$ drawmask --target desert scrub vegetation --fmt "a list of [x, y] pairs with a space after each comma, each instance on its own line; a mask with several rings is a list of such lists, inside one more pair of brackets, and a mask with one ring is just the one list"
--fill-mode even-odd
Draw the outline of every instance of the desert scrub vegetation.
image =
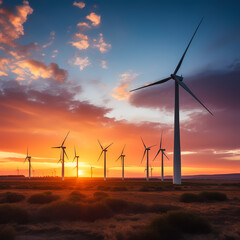
[[201, 192], [197, 194], [191, 193], [185, 193], [180, 196], [180, 201], [183, 202], [187, 203], [194, 202], [211, 202], [224, 201], [228, 200], [227, 195], [223, 193], [219, 192]]
[[80, 202], [68, 201], [60, 201], [53, 203], [47, 205], [39, 209], [37, 216], [38, 221], [42, 222], [47, 221], [94, 221], [98, 219], [110, 218], [117, 214], [124, 213], [128, 214], [129, 213], [159, 212], [163, 213], [175, 209], [180, 209], [177, 207], [165, 205], [145, 205], [141, 203], [131, 202], [120, 199], [109, 198], [107, 197], [98, 201], [85, 203]]
[[1, 205], [0, 206], [0, 224], [5, 224], [14, 222], [16, 223], [23, 224], [28, 223], [29, 219], [29, 214], [25, 208], [19, 206], [7, 204], [3, 204]]
[[16, 234], [15, 230], [12, 226], [6, 225], [0, 225], [0, 239], [3, 240], [14, 240], [16, 236]]
[[84, 201], [88, 198], [87, 197], [86, 195], [81, 193], [82, 192], [76, 191], [74, 191], [70, 193], [68, 199], [68, 200], [73, 201]]
[[211, 232], [211, 226], [207, 220], [191, 212], [180, 210], [175, 211], [170, 211], [164, 214], [160, 215], [155, 218], [147, 225], [143, 228], [138, 231], [136, 228], [134, 232], [127, 232], [123, 234], [118, 234], [118, 240], [143, 240], [147, 239], [156, 240], [170, 240], [181, 239], [184, 234], [207, 234]]
[[31, 195], [28, 199], [28, 202], [31, 204], [45, 204], [50, 203], [59, 199], [61, 197], [57, 195], [53, 195], [51, 192], [45, 192], [43, 193], [39, 193]]
[[0, 195], [0, 203], [14, 203], [23, 201], [25, 198], [26, 197], [22, 194], [14, 192], [6, 192]]

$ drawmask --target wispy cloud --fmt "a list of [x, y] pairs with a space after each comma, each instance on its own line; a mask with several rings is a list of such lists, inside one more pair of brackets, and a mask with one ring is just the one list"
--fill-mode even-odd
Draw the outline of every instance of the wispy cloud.
[[74, 65], [75, 65], [79, 66], [81, 71], [85, 68], [91, 64], [89, 59], [88, 58], [88, 57], [83, 58], [79, 57], [77, 57], [74, 63]]
[[76, 1], [72, 4], [75, 6], [81, 9], [85, 7], [85, 3], [83, 2], [76, 2]]
[[107, 62], [104, 60], [101, 61], [101, 66], [103, 69], [107, 69], [108, 67], [107, 66]]
[[96, 26], [100, 24], [101, 20], [101, 16], [96, 14], [96, 13], [93, 12], [91, 13], [87, 16], [86, 15], [86, 19], [90, 20], [91, 21], [93, 26]]
[[97, 39], [92, 40], [94, 41], [93, 47], [98, 48], [101, 53], [105, 53], [106, 52], [111, 48], [111, 44], [109, 44], [105, 42], [104, 43], [103, 34], [101, 33], [100, 32], [99, 37], [98, 41]]
[[113, 89], [113, 93], [112, 96], [117, 99], [120, 100], [128, 100], [130, 96], [130, 94], [128, 90], [127, 90], [131, 84], [134, 79], [140, 75], [138, 73], [134, 73], [130, 70], [120, 75], [120, 77], [118, 85]]

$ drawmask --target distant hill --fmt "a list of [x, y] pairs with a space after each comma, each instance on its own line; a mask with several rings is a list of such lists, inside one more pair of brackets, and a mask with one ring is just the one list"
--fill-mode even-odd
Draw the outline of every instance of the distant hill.
[[228, 180], [240, 180], [240, 173], [235, 173], [231, 174], [222, 174], [206, 175], [196, 175], [182, 176], [182, 179], [211, 179]]
[[0, 179], [3, 178], [25, 178], [25, 176], [23, 175], [0, 175]]

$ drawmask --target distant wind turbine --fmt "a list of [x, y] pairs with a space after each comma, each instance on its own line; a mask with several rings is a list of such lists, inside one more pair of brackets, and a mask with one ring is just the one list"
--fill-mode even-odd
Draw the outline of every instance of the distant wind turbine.
[[149, 178], [149, 150], [153, 147], [157, 145], [153, 145], [149, 147], [146, 147], [146, 146], [141, 136], [141, 139], [145, 149], [144, 152], [141, 162], [141, 164], [143, 160], [146, 153], [147, 151], [147, 159], [146, 174], [146, 179], [148, 182]]
[[92, 179], [93, 174], [91, 173], [93, 173], [92, 169], [96, 167], [93, 167], [90, 163], [89, 166], [90, 164], [91, 177]]
[[100, 155], [97, 161], [99, 161], [100, 157], [101, 158], [103, 151], [104, 153], [104, 181], [106, 181], [106, 169], [107, 171], [106, 166], [106, 155], [107, 149], [114, 143], [112, 143], [106, 147], [104, 149], [99, 140], [98, 141], [98, 142], [102, 150]]
[[77, 160], [77, 164], [75, 168], [77, 169], [77, 179], [78, 177], [78, 162], [79, 156], [77, 154], [75, 146], [74, 147], [74, 153], [75, 155], [73, 161], [73, 163], [76, 158]]
[[60, 160], [57, 162], [62, 162], [62, 179], [64, 182], [64, 158], [65, 154], [68, 160], [68, 157], [66, 151], [65, 152], [66, 147], [64, 145], [65, 142], [70, 132], [71, 131], [69, 131], [66, 136], [61, 145], [62, 146], [54, 147], [51, 148], [55, 148], [62, 149], [62, 159], [60, 154]]
[[125, 144], [122, 151], [120, 155], [116, 161], [118, 161], [121, 157], [122, 163], [122, 181], [124, 181], [124, 161], [125, 155], [123, 154], [126, 144]]
[[163, 149], [162, 146], [162, 135], [161, 133], [161, 137], [159, 149], [153, 160], [154, 161], [156, 159], [160, 152], [162, 153], [161, 164], [161, 180], [164, 181], [164, 160], [163, 155], [165, 155], [165, 156], [169, 161], [169, 159], [165, 153], [166, 149]]
[[151, 166], [150, 169], [151, 174], [151, 178], [152, 178], [152, 174], [154, 167]]
[[184, 58], [191, 43], [203, 19], [202, 18], [194, 33], [190, 41], [179, 62], [173, 74], [166, 78], [146, 85], [132, 90], [130, 92], [144, 88], [164, 83], [172, 79], [175, 83], [175, 104], [174, 125], [174, 161], [173, 166], [174, 164], [174, 170], [173, 183], [176, 184], [181, 184], [181, 156], [180, 141], [180, 137], [179, 116], [179, 85], [190, 94], [194, 98], [212, 115], [213, 115], [209, 109], [201, 102], [183, 82], [183, 77], [178, 75], [177, 74], [177, 73], [181, 66]]
[[27, 154], [25, 159], [24, 162], [28, 161], [29, 163], [29, 179], [31, 179], [31, 156], [28, 155], [28, 147], [27, 150]]

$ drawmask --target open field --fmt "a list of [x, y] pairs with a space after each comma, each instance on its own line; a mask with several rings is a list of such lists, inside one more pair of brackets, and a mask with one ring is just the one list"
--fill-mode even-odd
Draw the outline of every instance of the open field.
[[[106, 182], [98, 179], [67, 179], [63, 182], [57, 178], [34, 179], [30, 180], [0, 180], [0, 236], [1, 240], [1, 228], [11, 227], [5, 231], [9, 236], [4, 239], [28, 240], [55, 239], [93, 239], [117, 240], [130, 239], [142, 239], [136, 234], [144, 230], [151, 223], [152, 219], [158, 216], [165, 216], [168, 211], [190, 212], [203, 218], [209, 225], [211, 229], [204, 234], [197, 232], [193, 233], [184, 230], [179, 239], [220, 239], [225, 240], [240, 239], [240, 181], [208, 180], [185, 180], [181, 186], [174, 186], [169, 180], [163, 183], [158, 180], [147, 181], [143, 180], [128, 180], [124, 182], [112, 178]], [[217, 194], [213, 193], [213, 197], [201, 192], [217, 192], [225, 194], [228, 199], [214, 198]], [[199, 198], [194, 200], [185, 194], [187, 201], [180, 201], [180, 197], [186, 193], [191, 193]], [[160, 239], [172, 239], [168, 234]]]

